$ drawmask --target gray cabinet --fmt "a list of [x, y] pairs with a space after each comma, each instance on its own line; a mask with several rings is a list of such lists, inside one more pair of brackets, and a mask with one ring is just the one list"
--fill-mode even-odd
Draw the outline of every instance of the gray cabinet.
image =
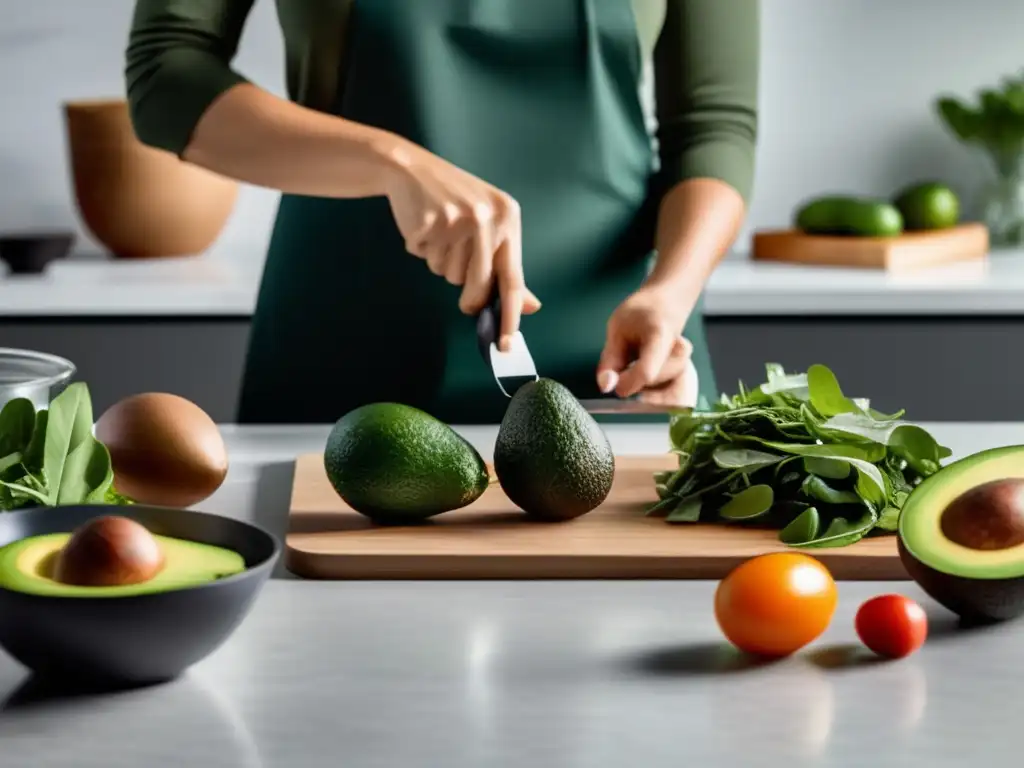
[[707, 325], [719, 387], [732, 393], [738, 379], [752, 385], [762, 381], [764, 362], [777, 362], [793, 370], [803, 370], [815, 362], [830, 366], [849, 395], [868, 397], [883, 412], [906, 408], [908, 418], [920, 421], [1019, 421], [1024, 419], [1024, 404], [1018, 384], [1018, 374], [1024, 374], [1024, 359], [1017, 354], [1024, 343], [1024, 318], [976, 317], [912, 317], [709, 318]]
[[44, 351], [66, 357], [79, 367], [77, 378], [88, 382], [96, 416], [123, 397], [139, 392], [162, 391], [178, 394], [199, 404], [216, 422], [234, 422], [249, 327], [249, 318], [168, 319], [156, 318], [83, 318], [0, 320], [0, 345]]
[[[1024, 318], [828, 317], [708, 317], [707, 328], [720, 388], [733, 392], [739, 379], [752, 386], [762, 380], [764, 362], [777, 362], [797, 371], [817, 362], [831, 366], [850, 395], [870, 397], [881, 410], [907, 409], [909, 418], [925, 421], [1018, 421], [1024, 419], [1024, 400], [1018, 395], [1024, 361], [1017, 353], [1024, 344]], [[66, 356], [80, 367], [79, 377], [89, 382], [97, 414], [125, 395], [143, 391], [172, 391], [197, 403], [219, 422], [232, 422], [235, 416], [249, 326], [248, 318], [77, 318], [0, 320], [0, 346], [30, 348]]]

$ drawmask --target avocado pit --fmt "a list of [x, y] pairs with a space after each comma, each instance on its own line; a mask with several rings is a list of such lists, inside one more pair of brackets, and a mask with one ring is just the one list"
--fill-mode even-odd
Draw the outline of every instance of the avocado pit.
[[951, 502], [943, 512], [940, 519], [940, 527], [944, 536], [953, 543], [976, 551], [994, 551], [1007, 549], [1024, 544], [1024, 481], [1015, 477], [987, 482], [966, 491]]
[[102, 516], [93, 519], [76, 529], [55, 559], [53, 579], [63, 584], [93, 587], [122, 586], [142, 583], [153, 578], [164, 566], [164, 555], [156, 539], [143, 525], [126, 517], [116, 516]]

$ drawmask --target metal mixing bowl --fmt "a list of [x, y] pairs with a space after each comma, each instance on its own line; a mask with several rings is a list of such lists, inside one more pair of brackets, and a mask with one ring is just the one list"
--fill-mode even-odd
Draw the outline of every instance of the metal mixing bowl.
[[0, 347], [0, 409], [11, 399], [27, 398], [33, 402], [37, 409], [47, 408], [52, 398], [61, 392], [69, 384], [77, 369], [69, 360], [50, 354], [26, 350]]

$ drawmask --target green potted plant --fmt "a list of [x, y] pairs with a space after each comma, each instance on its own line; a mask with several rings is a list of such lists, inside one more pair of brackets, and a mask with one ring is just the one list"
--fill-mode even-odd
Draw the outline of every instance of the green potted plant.
[[964, 144], [978, 148], [988, 160], [995, 177], [984, 193], [983, 218], [989, 229], [992, 244], [998, 246], [1024, 245], [1024, 71], [1017, 75], [1003, 77], [997, 86], [981, 89], [977, 92], [973, 104], [951, 95], [942, 95], [935, 100], [935, 107], [945, 126]]

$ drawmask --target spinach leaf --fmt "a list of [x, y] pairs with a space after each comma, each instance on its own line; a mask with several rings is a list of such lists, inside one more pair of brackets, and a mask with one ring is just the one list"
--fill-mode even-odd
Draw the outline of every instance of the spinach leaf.
[[9, 469], [22, 463], [22, 454], [16, 451], [4, 457], [0, 458], [0, 476]]
[[771, 508], [774, 498], [774, 493], [772, 487], [768, 485], [753, 485], [733, 496], [720, 508], [719, 514], [722, 519], [730, 521], [740, 521], [754, 519], [767, 513]]
[[827, 367], [819, 364], [810, 366], [807, 373], [808, 388], [811, 404], [820, 415], [827, 417], [859, 410], [857, 404], [845, 397], [835, 376]]
[[[109, 450], [93, 436], [93, 410], [87, 386], [80, 381], [69, 386], [44, 409], [37, 412], [29, 401], [11, 401], [0, 412], [0, 510], [20, 509], [25, 507], [93, 503], [122, 505], [134, 503], [113, 489], [114, 474]], [[668, 502], [674, 506], [678, 501], [670, 496]]]
[[[87, 387], [83, 382], [74, 382], [54, 399], [50, 405], [43, 450], [43, 471], [48, 487], [48, 503], [52, 506], [57, 504], [69, 455], [73, 453], [83, 441], [92, 437], [93, 420], [91, 404]], [[72, 471], [80, 471], [83, 467], [74, 464]]]
[[809, 474], [816, 475], [820, 477], [837, 480], [842, 480], [847, 478], [851, 471], [851, 464], [831, 458], [823, 457], [807, 456], [803, 458], [804, 470]]
[[46, 408], [36, 413], [32, 436], [24, 452], [24, 463], [28, 471], [41, 474], [43, 470], [44, 452], [49, 413]]
[[668, 514], [666, 518], [668, 522], [697, 522], [699, 519], [702, 505], [699, 498], [680, 501], [673, 510]]
[[110, 454], [106, 447], [90, 435], [88, 439], [82, 441], [66, 458], [62, 480], [56, 494], [57, 504], [95, 503], [102, 502], [113, 481], [113, 474]]
[[821, 478], [815, 475], [807, 475], [802, 484], [801, 489], [804, 494], [814, 500], [836, 505], [849, 504], [860, 504], [860, 498], [857, 493], [851, 491], [834, 489]]
[[713, 460], [720, 468], [739, 470], [746, 472], [751, 472], [764, 467], [773, 465], [783, 460], [784, 456], [732, 445], [725, 445], [715, 448], [713, 455]]
[[810, 506], [787, 524], [778, 535], [781, 542], [791, 545], [800, 545], [813, 540], [817, 537], [820, 526], [820, 517], [816, 507]]
[[780, 539], [791, 546], [840, 546], [855, 542], [875, 528], [890, 532], [898, 527], [899, 511], [918, 482], [936, 471], [951, 453], [924, 429], [905, 420], [903, 410], [889, 416], [872, 409], [868, 398], [846, 396], [832, 371], [822, 365], [811, 366], [806, 373], [789, 374], [778, 364], [767, 364], [765, 382], [752, 389], [740, 382], [736, 395], [723, 394], [714, 406], [684, 410], [671, 416], [670, 445], [678, 457], [678, 470], [654, 476], [658, 501], [647, 513], [664, 515], [671, 522], [735, 523], [762, 519], [780, 527]]
[[801, 545], [806, 548], [824, 548], [846, 546], [860, 540], [874, 527], [877, 517], [870, 509], [866, 509], [859, 517], [849, 520], [843, 517], [835, 517], [822, 535]]
[[898, 530], [898, 524], [899, 520], [900, 508], [895, 506], [886, 506], [882, 511], [877, 522], [877, 527], [882, 530], [891, 532]]
[[8, 401], [0, 412], [0, 456], [5, 456], [15, 452], [24, 452], [31, 438], [34, 427], [36, 410], [33, 402], [25, 398], [18, 398]]

